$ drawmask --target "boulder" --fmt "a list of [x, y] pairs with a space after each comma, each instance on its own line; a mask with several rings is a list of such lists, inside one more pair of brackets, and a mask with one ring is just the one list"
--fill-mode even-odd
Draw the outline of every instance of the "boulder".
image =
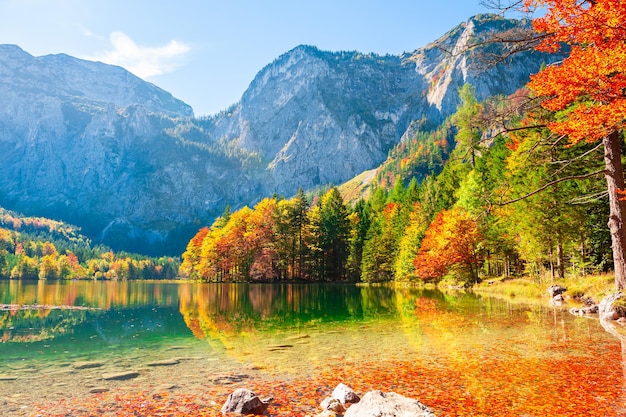
[[598, 307], [598, 312], [600, 320], [617, 320], [618, 318], [626, 316], [626, 312], [623, 307], [619, 306], [615, 306], [617, 301], [624, 297], [624, 293], [618, 292], [607, 296], [603, 298]]
[[331, 395], [331, 397], [336, 399], [342, 404], [349, 404], [358, 403], [360, 400], [359, 396], [355, 393], [353, 389], [343, 383], [339, 383], [334, 390]]
[[336, 413], [342, 413], [346, 410], [345, 409], [341, 402], [336, 398], [332, 397], [327, 397], [321, 402], [320, 406], [324, 411], [328, 410], [332, 411]]
[[377, 390], [366, 393], [361, 399], [360, 402], [349, 407], [343, 417], [436, 417], [432, 410], [417, 400], [405, 397], [399, 394], [393, 392], [387, 393]]
[[553, 285], [548, 288], [548, 294], [549, 292], [551, 298], [557, 300], [561, 301], [563, 300], [563, 296], [562, 294], [568, 290], [564, 287], [557, 285]]
[[244, 388], [239, 388], [229, 395], [229, 396], [220, 411], [224, 414], [228, 413], [251, 414], [264, 414], [267, 410], [269, 404], [269, 400], [263, 401], [252, 391]]

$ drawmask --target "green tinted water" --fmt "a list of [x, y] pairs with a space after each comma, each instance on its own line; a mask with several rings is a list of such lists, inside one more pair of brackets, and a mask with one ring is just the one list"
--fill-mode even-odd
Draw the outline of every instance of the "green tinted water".
[[[539, 391], [563, 386], [576, 390], [586, 389], [590, 394], [569, 396], [574, 411], [593, 400], [619, 411], [624, 401], [624, 360], [620, 339], [603, 328], [598, 321], [574, 317], [565, 306], [552, 306], [546, 301], [529, 304], [486, 298], [464, 293], [445, 294], [435, 290], [331, 284], [217, 284], [141, 282], [66, 282], [56, 283], [0, 281], [0, 337], [0, 376], [8, 376], [14, 393], [38, 380], [32, 374], [75, 375], [67, 369], [75, 361], [100, 360], [124, 369], [171, 357], [174, 349], [203, 362], [197, 368], [202, 372], [210, 359], [212, 372], [236, 372], [243, 367], [281, 378], [316, 378], [330, 368], [343, 370], [362, 385], [381, 383], [405, 393], [424, 395], [426, 389], [433, 391], [431, 401], [455, 415], [456, 408], [440, 399], [445, 395], [472, 396], [468, 409], [490, 409], [484, 402], [505, 390], [520, 398], [497, 406], [502, 415], [543, 415], [531, 410], [549, 400]], [[405, 375], [396, 382], [364, 376], [365, 370], [402, 366]], [[61, 376], [39, 390], [68, 385]], [[432, 371], [434, 382], [424, 376], [421, 383], [412, 376]], [[611, 385], [606, 390], [590, 391], [589, 386]], [[95, 374], [85, 378], [86, 384], [99, 377]]]

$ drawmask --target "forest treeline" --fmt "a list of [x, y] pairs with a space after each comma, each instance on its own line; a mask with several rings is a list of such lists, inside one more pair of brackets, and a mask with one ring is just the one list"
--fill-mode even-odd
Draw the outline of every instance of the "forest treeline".
[[81, 234], [76, 227], [46, 218], [21, 216], [16, 213], [0, 208], [0, 278], [21, 279], [29, 280], [34, 279], [54, 280], [59, 279], [172, 279], [177, 277], [180, 260], [170, 257], [154, 258], [128, 253], [115, 253], [108, 247], [92, 244], [91, 240]]
[[377, 185], [368, 198], [347, 205], [336, 187], [309, 199], [302, 191], [292, 198], [266, 198], [253, 207], [225, 213], [212, 226], [201, 229], [189, 243], [183, 257], [181, 275], [207, 281], [361, 281], [368, 282], [399, 281], [437, 282], [447, 276], [468, 285], [490, 276], [527, 275], [538, 279], [545, 276], [562, 277], [567, 273], [584, 274], [610, 268], [612, 264], [610, 236], [606, 227], [608, 204], [602, 177], [602, 152], [599, 146], [585, 142], [571, 144], [562, 136], [551, 134], [546, 125], [559, 116], [540, 107], [529, 91], [523, 90], [509, 97], [496, 97], [478, 103], [469, 84], [460, 89], [461, 103], [457, 111], [445, 124], [431, 131], [416, 130], [412, 138], [398, 145], [379, 171]]
[[526, 275], [536, 279], [602, 271], [612, 268], [611, 243], [606, 223], [608, 209], [607, 192], [599, 174], [602, 170], [602, 147], [583, 141], [573, 144], [548, 131], [547, 124], [559, 116], [540, 107], [526, 89], [508, 97], [495, 97], [479, 103], [468, 84], [460, 90], [462, 100], [457, 113], [435, 129], [416, 126], [412, 136], [396, 146], [379, 170], [368, 198], [346, 202], [337, 187], [315, 196], [300, 192], [292, 198], [267, 197], [252, 208], [246, 207], [234, 212], [227, 211], [210, 226], [200, 230], [189, 242], [181, 263], [176, 257], [151, 258], [129, 253], [114, 253], [107, 247], [95, 245], [72, 226], [44, 218], [24, 217], [0, 208], [0, 277], [17, 279], [172, 279], [179, 276], [213, 282], [337, 281], [366, 282], [404, 281], [437, 282], [447, 276], [467, 285], [488, 277]]

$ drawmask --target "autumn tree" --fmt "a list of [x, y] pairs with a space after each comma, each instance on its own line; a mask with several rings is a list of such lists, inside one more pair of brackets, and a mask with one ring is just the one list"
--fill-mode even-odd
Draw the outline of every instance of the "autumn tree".
[[271, 281], [279, 279], [278, 260], [278, 254], [275, 240], [277, 200], [274, 198], [265, 198], [255, 205], [254, 209], [247, 220], [246, 231], [244, 235], [245, 249], [251, 262], [244, 275], [255, 281]]
[[210, 231], [208, 227], [202, 227], [189, 242], [185, 251], [182, 256], [183, 260], [182, 264], [180, 268], [180, 273], [184, 276], [195, 278], [200, 278], [197, 275], [196, 267], [200, 262], [201, 253], [203, 241], [209, 232]]
[[39, 267], [36, 259], [34, 259], [25, 254], [21, 254], [18, 258], [17, 264], [13, 267], [10, 273], [10, 279], [16, 279], [33, 280], [39, 278]]
[[542, 51], [553, 52], [560, 51], [565, 44], [569, 50], [569, 56], [559, 63], [547, 67], [532, 77], [529, 86], [536, 94], [546, 97], [541, 106], [559, 113], [559, 117], [548, 126], [553, 132], [567, 136], [571, 143], [602, 141], [604, 149], [605, 175], [609, 197], [610, 212], [608, 225], [611, 233], [616, 288], [619, 292], [626, 287], [626, 230], [624, 225], [626, 204], [617, 193], [625, 188], [621, 158], [620, 136], [626, 123], [626, 25], [626, 3], [622, 0], [524, 0], [525, 7], [546, 7], [546, 14], [533, 20], [534, 29], [545, 36], [537, 48]]
[[471, 284], [478, 281], [478, 271], [480, 263], [479, 250], [483, 238], [475, 222], [465, 210], [455, 207], [451, 209], [440, 211], [426, 231], [416, 258], [414, 262], [417, 276], [426, 281], [438, 281], [454, 268], [458, 268], [467, 278], [467, 282]]
[[398, 252], [395, 260], [394, 269], [394, 279], [400, 281], [412, 280], [416, 278], [414, 260], [416, 257], [426, 229], [428, 225], [426, 214], [419, 203], [415, 203], [411, 211], [408, 224], [398, 243]]

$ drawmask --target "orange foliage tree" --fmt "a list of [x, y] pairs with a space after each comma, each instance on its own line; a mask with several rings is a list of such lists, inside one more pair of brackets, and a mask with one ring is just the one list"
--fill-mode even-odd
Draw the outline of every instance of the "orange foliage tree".
[[470, 277], [470, 282], [476, 282], [478, 278], [478, 270], [480, 259], [478, 255], [480, 244], [483, 238], [476, 223], [465, 210], [456, 207], [452, 209], [440, 211], [426, 231], [419, 250], [414, 262], [417, 276], [426, 281], [438, 281], [453, 268], [459, 268]]
[[548, 67], [531, 77], [530, 88], [539, 95], [545, 97], [542, 105], [549, 110], [559, 112], [557, 120], [548, 126], [553, 132], [568, 136], [572, 144], [584, 140], [591, 142], [602, 140], [604, 147], [605, 174], [609, 196], [610, 209], [609, 226], [611, 234], [616, 287], [619, 292], [626, 287], [626, 231], [624, 227], [626, 203], [620, 200], [618, 192], [624, 189], [623, 167], [621, 161], [620, 135], [626, 125], [626, 24], [626, 2], [622, 0], [524, 0], [525, 7], [546, 7], [547, 13], [533, 20], [534, 29], [545, 36], [536, 49], [551, 52], [557, 51], [566, 44], [570, 51], [569, 56], [559, 63]]

